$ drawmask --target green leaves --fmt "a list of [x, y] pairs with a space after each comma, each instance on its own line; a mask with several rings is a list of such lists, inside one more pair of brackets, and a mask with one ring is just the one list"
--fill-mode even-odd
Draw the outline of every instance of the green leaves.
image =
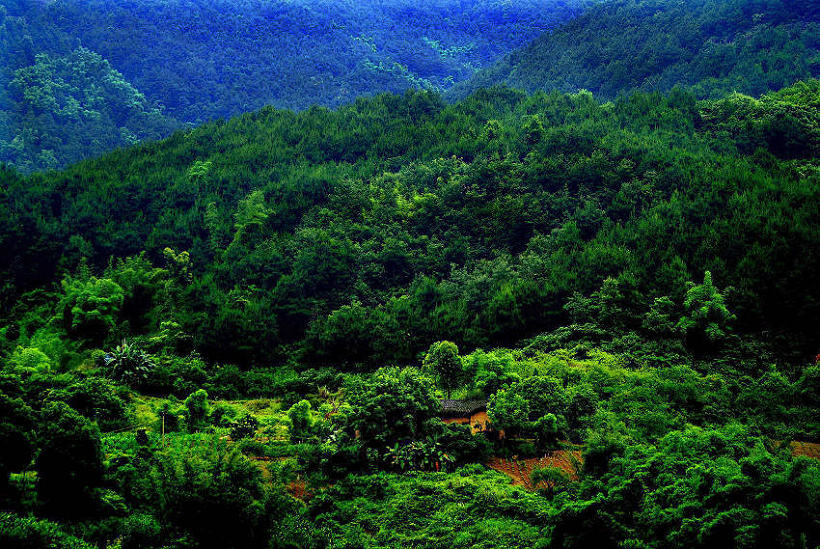
[[724, 297], [713, 284], [711, 272], [706, 271], [703, 284], [691, 286], [687, 292], [683, 303], [685, 312], [684, 316], [678, 321], [677, 328], [685, 332], [693, 345], [701, 348], [705, 344], [717, 344], [726, 336], [735, 317], [726, 307]]
[[425, 356], [423, 362], [423, 368], [437, 377], [439, 384], [448, 393], [448, 399], [451, 390], [458, 387], [462, 382], [464, 373], [463, 368], [462, 361], [458, 353], [458, 347], [453, 343], [449, 341], [441, 341], [433, 343]]
[[346, 397], [352, 408], [348, 415], [348, 426], [351, 431], [357, 432], [362, 444], [382, 451], [396, 443], [421, 436], [424, 422], [438, 412], [439, 404], [434, 397], [432, 380], [413, 368], [383, 368], [370, 375], [357, 379], [349, 379], [346, 388]]
[[103, 479], [103, 467], [99, 431], [96, 426], [80, 415], [66, 404], [61, 402], [53, 402], [44, 406], [40, 419], [39, 444], [40, 450], [35, 463], [38, 474], [38, 495], [43, 504], [44, 510], [48, 515], [62, 517], [83, 517], [91, 514], [96, 498], [96, 491]]
[[62, 311], [63, 323], [68, 332], [80, 339], [86, 340], [93, 344], [100, 344], [104, 342], [117, 323], [125, 295], [122, 287], [110, 279], [89, 276], [77, 278], [69, 277], [63, 280], [62, 284], [63, 294], [59, 306]]
[[151, 372], [156, 366], [151, 358], [135, 344], [124, 341], [113, 350], [103, 356], [103, 363], [106, 369], [106, 374], [116, 381], [134, 386], [138, 386], [147, 379]]
[[0, 140], [0, 160], [9, 161], [23, 171], [55, 169], [90, 156], [103, 153], [119, 146], [131, 145], [142, 139], [161, 137], [177, 126], [176, 122], [166, 117], [98, 54], [88, 49], [81, 47], [63, 56], [42, 53], [37, 55], [33, 65], [17, 68], [9, 85], [14, 103], [12, 122], [17, 128], [19, 137], [17, 145]]
[[290, 430], [292, 439], [297, 440], [304, 440], [309, 434], [314, 422], [310, 402], [306, 400], [301, 400], [290, 408], [287, 413], [289, 419], [291, 423], [291, 428]]

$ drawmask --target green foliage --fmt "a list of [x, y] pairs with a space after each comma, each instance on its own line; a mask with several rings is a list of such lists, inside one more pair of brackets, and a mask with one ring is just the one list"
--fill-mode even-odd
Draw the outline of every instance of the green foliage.
[[723, 295], [713, 286], [711, 273], [707, 271], [704, 276], [704, 282], [700, 285], [693, 285], [687, 292], [683, 303], [685, 314], [677, 324], [677, 328], [685, 331], [688, 337], [713, 344], [725, 338], [729, 329], [728, 324], [735, 318], [725, 306]]
[[490, 398], [487, 408], [488, 414], [495, 427], [511, 434], [529, 433], [534, 435], [539, 448], [544, 449], [554, 446], [560, 434], [565, 431], [564, 416], [569, 410], [569, 397], [557, 379], [537, 376], [529, 377], [500, 390]]
[[[593, 488], [593, 483], [582, 483], [580, 490], [590, 499], [563, 508], [556, 518], [552, 538], [565, 547], [574, 547], [595, 540], [624, 544], [628, 537], [646, 540], [662, 534], [669, 547], [712, 546], [717, 543], [744, 544], [753, 547], [763, 547], [769, 544], [798, 547], [801, 539], [815, 539], [818, 530], [809, 518], [817, 489], [811, 486], [811, 477], [817, 474], [817, 462], [787, 457], [768, 449], [762, 440], [752, 438], [747, 430], [737, 425], [712, 430], [690, 427], [666, 434], [656, 447], [629, 446], [621, 450], [622, 457], [612, 457], [613, 471], [606, 478], [612, 482], [601, 492]], [[787, 494], [802, 493], [809, 497], [796, 502]], [[654, 474], [647, 476], [642, 473], [648, 466]], [[784, 498], [790, 500], [791, 504], [783, 505]]]
[[48, 516], [63, 517], [83, 517], [93, 512], [97, 497], [95, 491], [103, 481], [103, 467], [99, 431], [91, 422], [80, 415], [66, 404], [61, 402], [54, 402], [46, 405], [41, 412], [38, 435], [40, 449], [34, 465], [38, 472], [37, 490], [44, 511]]
[[[5, 1], [11, 11], [0, 13], [0, 54], [6, 62], [0, 69], [0, 159], [23, 171], [53, 169], [139, 141], [163, 137], [186, 125], [236, 115], [272, 104], [282, 108], [305, 109], [317, 104], [334, 107], [377, 92], [401, 92], [408, 89], [443, 89], [472, 75], [475, 71], [581, 11], [589, 0], [549, 1], [528, 0], [501, 6], [494, 0], [481, 0], [468, 4], [433, 2], [421, 7], [411, 0], [386, 3], [368, 0], [349, 5], [323, 1], [270, 4], [259, 0], [207, 0], [156, 2], [141, 1], [126, 5], [87, 0], [70, 3], [25, 3]], [[196, 160], [192, 166], [206, 166], [209, 162]]]
[[121, 429], [129, 425], [130, 414], [126, 403], [128, 399], [127, 391], [106, 379], [95, 377], [85, 377], [69, 383], [63, 388], [55, 388], [49, 392], [48, 400], [62, 401], [86, 418], [95, 422], [101, 430], [106, 431]]
[[346, 397], [352, 408], [348, 416], [348, 424], [351, 429], [357, 432], [360, 440], [364, 445], [383, 451], [397, 442], [415, 438], [422, 434], [424, 422], [436, 413], [439, 405], [434, 397], [432, 380], [413, 368], [383, 368], [371, 375], [362, 378], [349, 380], [345, 389]]
[[31, 517], [25, 517], [3, 511], [0, 515], [0, 543], [5, 547], [12, 547], [22, 549], [93, 549], [93, 545], [67, 533], [56, 523]]
[[[65, 521], [66, 530], [100, 546], [145, 547], [499, 547], [803, 547], [817, 540], [817, 463], [789, 455], [789, 441], [820, 441], [818, 367], [808, 365], [818, 349], [818, 236], [817, 82], [811, 81], [756, 99], [735, 95], [699, 102], [692, 93], [636, 94], [601, 104], [590, 93], [526, 95], [506, 89], [485, 90], [454, 106], [427, 92], [362, 99], [335, 112], [316, 108], [298, 114], [268, 109], [53, 173], [21, 177], [0, 168], [0, 395], [4, 506]], [[536, 473], [540, 493], [526, 491], [481, 465], [491, 457], [543, 455], [560, 447], [580, 449], [585, 463], [571, 483], [552, 469]], [[485, 397], [492, 426], [507, 431], [502, 441], [441, 420], [437, 387], [467, 400]], [[686, 283], [705, 272], [703, 284]]]
[[440, 386], [445, 389], [449, 397], [450, 392], [459, 386], [462, 380], [463, 372], [463, 367], [461, 359], [458, 353], [458, 347], [453, 343], [449, 341], [440, 341], [432, 344], [425, 356], [423, 362], [423, 368], [437, 377]]
[[157, 455], [157, 462], [147, 471], [151, 481], [147, 488], [148, 508], [160, 523], [166, 541], [177, 539], [186, 547], [255, 547], [269, 536], [269, 527], [265, 519], [266, 511], [271, 512], [271, 518], [275, 517], [272, 509], [266, 510], [259, 469], [236, 450], [230, 450], [221, 445], [204, 445], [188, 451], [183, 449]]
[[52, 364], [50, 358], [38, 348], [34, 347], [24, 347], [18, 346], [10, 356], [7, 363], [13, 368], [32, 372], [47, 373], [51, 371]]
[[125, 297], [123, 288], [111, 279], [102, 279], [82, 274], [79, 278], [67, 277], [62, 282], [63, 293], [58, 307], [62, 314], [63, 325], [68, 332], [82, 341], [98, 345], [106, 341], [110, 333], [116, 325], [121, 308]]
[[393, 547], [411, 544], [430, 549], [437, 547], [482, 548], [544, 547], [548, 539], [543, 524], [548, 509], [542, 497], [511, 485], [506, 478], [477, 465], [462, 468], [450, 474], [438, 473], [418, 473], [411, 476], [379, 475], [351, 477], [312, 499], [310, 506], [318, 524], [328, 529], [327, 536], [341, 547]]
[[548, 413], [535, 421], [533, 425], [533, 429], [535, 433], [535, 443], [536, 447], [539, 451], [554, 449], [557, 447], [559, 437], [563, 429], [556, 414]]
[[400, 471], [416, 470], [423, 471], [444, 471], [449, 469], [453, 461], [452, 457], [447, 454], [441, 444], [436, 439], [428, 438], [421, 441], [413, 441], [403, 445], [397, 444], [387, 452], [392, 467]]
[[290, 407], [287, 414], [291, 424], [291, 434], [294, 439], [302, 439], [309, 435], [313, 422], [310, 402], [306, 400], [302, 400]]
[[706, 0], [690, 0], [682, 4], [663, 0], [614, 0], [599, 3], [554, 32], [543, 34], [527, 46], [512, 53], [453, 90], [452, 95], [460, 98], [477, 89], [502, 83], [532, 92], [540, 90], [570, 92], [587, 89], [602, 97], [611, 98], [637, 91], [670, 91], [678, 86], [690, 88], [700, 97], [713, 97], [735, 91], [755, 95], [790, 85], [799, 80], [818, 77], [820, 70], [817, 60], [820, 28], [816, 10], [801, 1], [763, 0], [751, 3], [744, 0], [728, 0], [717, 4]]
[[34, 426], [34, 414], [31, 408], [18, 398], [14, 399], [0, 391], [0, 415], [4, 418], [0, 428], [0, 502], [5, 507], [12, 507], [10, 499], [9, 486], [9, 473], [17, 472], [28, 466], [33, 456], [35, 447]]
[[[286, 360], [364, 370], [392, 362], [411, 363], [444, 333], [463, 352], [500, 345], [515, 346], [528, 337], [540, 336], [543, 349], [582, 344], [669, 362], [739, 352], [736, 347], [768, 330], [770, 349], [805, 357], [815, 350], [816, 290], [807, 282], [818, 268], [811, 209], [817, 200], [813, 142], [815, 84], [807, 83], [762, 99], [752, 108], [734, 108], [735, 100], [698, 102], [679, 90], [667, 96], [639, 94], [601, 105], [590, 94], [525, 96], [508, 90], [483, 91], [459, 104], [446, 106], [427, 92], [362, 100], [337, 112], [317, 109], [297, 114], [272, 110], [199, 129], [143, 149], [132, 149], [62, 173], [23, 179], [9, 177], [6, 187], [18, 203], [5, 219], [3, 233], [5, 267], [3, 303], [19, 303], [14, 322], [28, 310], [25, 330], [5, 345], [40, 348], [61, 369], [83, 360], [45, 341], [63, 326], [79, 346], [109, 345], [127, 336], [157, 356], [158, 369], [150, 392], [176, 382], [182, 398], [208, 381], [170, 373], [171, 357], [197, 351], [206, 362], [266, 367]], [[717, 323], [721, 332], [731, 325], [734, 336], [712, 343], [685, 304], [688, 279], [707, 270], [728, 289], [719, 293], [737, 321]], [[80, 237], [90, 266], [67, 279], [60, 307], [43, 294], [36, 297], [42, 321], [20, 300], [26, 292], [62, 278], [56, 266], [73, 262]], [[789, 150], [775, 148], [775, 133], [744, 130], [761, 119], [778, 120], [781, 112], [793, 112], [801, 136]], [[512, 380], [495, 378], [491, 368], [472, 372], [488, 394]], [[525, 124], [540, 116], [545, 133], [527, 145]], [[56, 193], [64, 197], [64, 208], [40, 213], [39, 206]], [[681, 317], [696, 322], [692, 329], [677, 329]], [[491, 119], [493, 140], [482, 134]], [[48, 324], [52, 308], [61, 322]], [[59, 227], [76, 226], [69, 237]]]
[[208, 400], [208, 394], [204, 389], [199, 389], [188, 396], [184, 401], [186, 426], [191, 432], [203, 430], [207, 425], [210, 408]]
[[567, 473], [563, 470], [557, 467], [538, 467], [534, 468], [530, 474], [530, 482], [536, 487], [544, 493], [549, 496], [553, 495], [557, 491], [568, 486], [571, 482]]
[[183, 407], [174, 405], [167, 401], [162, 403], [157, 412], [157, 422], [154, 430], [161, 432], [174, 432], [180, 430], [182, 426], [182, 422], [185, 416], [184, 412], [186, 411]]
[[244, 438], [250, 438], [254, 436], [259, 426], [259, 421], [253, 416], [249, 414], [245, 414], [231, 426], [231, 438], [234, 440], [240, 440]]
[[498, 429], [508, 430], [512, 433], [520, 432], [524, 429], [528, 422], [527, 402], [522, 396], [514, 393], [506, 389], [501, 389], [492, 396], [488, 404], [488, 414], [494, 426]]
[[58, 168], [87, 157], [103, 153], [117, 147], [134, 144], [143, 139], [155, 139], [166, 135], [180, 125], [163, 115], [160, 109], [153, 105], [100, 55], [88, 49], [81, 47], [64, 55], [38, 54], [33, 64], [15, 69], [11, 82], [0, 82], [10, 90], [11, 106], [6, 112], [10, 114], [10, 123], [18, 132], [14, 139], [7, 140], [0, 136], [0, 160], [9, 162], [24, 171]]
[[138, 386], [146, 380], [155, 366], [151, 358], [135, 344], [123, 340], [121, 344], [103, 356], [103, 362], [106, 369], [106, 374], [114, 380], [123, 383], [134, 386]]

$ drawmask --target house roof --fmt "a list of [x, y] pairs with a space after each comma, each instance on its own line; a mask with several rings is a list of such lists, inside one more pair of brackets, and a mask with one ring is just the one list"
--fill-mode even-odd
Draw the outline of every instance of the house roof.
[[482, 399], [464, 400], [454, 399], [450, 400], [441, 400], [441, 412], [444, 417], [459, 417], [468, 416], [479, 411], [482, 411], [486, 409], [486, 401]]

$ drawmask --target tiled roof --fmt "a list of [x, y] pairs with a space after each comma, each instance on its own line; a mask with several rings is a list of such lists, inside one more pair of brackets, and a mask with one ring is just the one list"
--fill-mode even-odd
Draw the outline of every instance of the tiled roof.
[[452, 399], [454, 400], [441, 400], [441, 412], [443, 416], [456, 417], [461, 417], [468, 416], [472, 414], [486, 409], [486, 401], [482, 399], [462, 400]]

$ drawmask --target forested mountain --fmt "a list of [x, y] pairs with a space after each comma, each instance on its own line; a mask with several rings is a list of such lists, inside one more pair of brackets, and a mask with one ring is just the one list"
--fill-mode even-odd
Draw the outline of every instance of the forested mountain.
[[[440, 334], [466, 348], [511, 343], [566, 325], [597, 326], [588, 336], [606, 340], [648, 329], [641, 320], [662, 302], [672, 317], [683, 312], [688, 283], [701, 284], [706, 271], [727, 294], [735, 337], [790, 342], [776, 350], [780, 356], [816, 351], [819, 295], [812, 274], [818, 268], [816, 161], [819, 145], [816, 80], [756, 99], [741, 94], [699, 104], [691, 94], [637, 95], [600, 105], [591, 94], [528, 96], [506, 89], [484, 92], [448, 108], [436, 94], [383, 95], [332, 111], [315, 107], [301, 113], [271, 109], [177, 133], [168, 141], [126, 149], [54, 174], [23, 177], [4, 171], [2, 228], [3, 310], [10, 312], [23, 293], [74, 277], [81, 258], [88, 261], [82, 285], [96, 280], [111, 259], [141, 254], [158, 268], [184, 252], [191, 278], [170, 318], [192, 336], [195, 347], [210, 359], [259, 364], [295, 344], [309, 361], [375, 364], [386, 361], [410, 361]], [[619, 302], [603, 322], [596, 320], [601, 299]], [[712, 349], [713, 342], [688, 339], [691, 354]], [[113, 336], [106, 329], [87, 342], [98, 344]], [[139, 319], [141, 330], [159, 329]]]
[[248, 112], [268, 104], [301, 110], [315, 104], [334, 107], [360, 96], [381, 92], [400, 92], [409, 88], [445, 89], [583, 10], [592, 0], [463, 1], [459, 0], [361, 0], [347, 2], [335, 0], [266, 1], [260, 0], [60, 0], [53, 2], [1, 0], [0, 9], [0, 160], [25, 171], [59, 167], [141, 140], [165, 136], [181, 125]]
[[461, 98], [479, 88], [501, 83], [525, 90], [591, 91], [603, 99], [634, 91], [670, 90], [676, 85], [689, 86], [700, 99], [734, 91], [756, 96], [820, 74], [820, 12], [812, 2], [771, 0], [713, 2], [705, 0], [536, 0], [516, 1], [406, 0], [341, 2], [337, 0], [264, 1], [260, 0], [60, 0], [53, 2], [1, 0], [0, 9], [0, 52], [6, 62], [0, 68], [0, 160], [24, 172], [58, 167], [142, 140], [168, 135], [174, 128], [246, 112], [268, 105], [299, 110], [314, 105], [334, 107], [374, 93], [414, 89], [449, 90], [449, 99]]
[[[0, 545], [63, 548], [386, 547], [708, 548], [722, 546], [806, 548], [820, 541], [818, 462], [804, 455], [820, 442], [818, 352], [820, 241], [820, 81], [809, 80], [759, 98], [736, 94], [699, 102], [692, 92], [639, 93], [602, 103], [588, 92], [526, 95], [503, 87], [482, 91], [451, 106], [429, 90], [363, 99], [334, 111], [317, 107], [299, 113], [271, 108], [176, 133], [167, 140], [130, 147], [61, 171], [24, 177], [8, 169], [0, 171], [0, 510]], [[482, 405], [491, 428], [442, 422], [442, 398], [452, 396]], [[520, 479], [517, 486], [483, 463]]]
[[614, 0], [601, 3], [554, 32], [542, 35], [526, 47], [514, 52], [450, 92], [451, 98], [464, 97], [476, 89], [502, 83], [527, 91], [552, 90], [570, 92], [587, 89], [603, 99], [634, 91], [668, 91], [677, 85], [689, 88], [700, 98], [717, 97], [733, 91], [755, 96], [790, 85], [796, 80], [820, 76], [820, 8], [816, 2], [801, 0]]
[[[34, 549], [590, 549], [820, 548], [820, 94], [817, 11], [812, 3], [787, 0], [586, 1], [322, 0], [0, 0], [0, 157], [15, 165], [0, 164], [0, 547]], [[455, 84], [536, 35], [535, 42], [462, 86]], [[502, 83], [463, 96], [482, 82]]]
[[147, 139], [158, 139], [166, 136], [181, 124], [163, 115], [161, 109], [150, 103], [100, 56], [84, 48], [79, 48], [64, 57], [52, 57], [47, 54], [37, 54], [34, 65], [17, 70], [8, 87], [12, 107], [5, 112], [5, 129], [1, 133], [4, 137], [0, 142], [0, 158], [8, 159], [15, 168], [26, 172], [38, 169], [55, 169], [77, 160], [102, 153]]

